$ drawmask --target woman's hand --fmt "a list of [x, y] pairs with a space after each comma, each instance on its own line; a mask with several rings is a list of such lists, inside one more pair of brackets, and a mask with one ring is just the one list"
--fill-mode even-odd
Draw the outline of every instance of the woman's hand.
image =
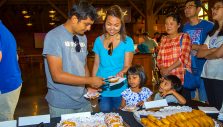
[[125, 73], [121, 71], [122, 72], [120, 72], [115, 76], [118, 77], [124, 77], [124, 75]]
[[164, 67], [160, 69], [161, 74], [164, 76], [164, 75], [168, 75], [170, 72], [169, 68], [167, 68], [169, 67], [165, 68]]

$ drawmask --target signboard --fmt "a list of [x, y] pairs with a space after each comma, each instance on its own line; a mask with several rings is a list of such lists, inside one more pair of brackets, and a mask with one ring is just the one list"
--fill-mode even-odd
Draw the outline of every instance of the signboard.
[[[107, 8], [101, 7], [103, 8], [97, 8], [97, 12], [98, 16], [99, 16], [97, 21], [94, 23], [100, 24], [104, 23], [105, 18], [106, 16], [106, 12], [108, 8]], [[125, 23], [130, 23], [131, 21], [131, 8], [129, 7], [122, 7], [123, 15], [124, 15], [124, 19]]]

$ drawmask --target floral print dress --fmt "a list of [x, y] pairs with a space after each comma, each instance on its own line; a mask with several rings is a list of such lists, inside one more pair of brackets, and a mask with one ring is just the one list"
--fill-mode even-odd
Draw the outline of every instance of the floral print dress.
[[145, 87], [142, 87], [141, 91], [137, 93], [132, 91], [131, 88], [126, 89], [126, 90], [121, 93], [122, 97], [126, 102], [126, 106], [135, 106], [138, 102], [143, 101], [145, 101], [154, 93], [150, 91], [151, 90]]

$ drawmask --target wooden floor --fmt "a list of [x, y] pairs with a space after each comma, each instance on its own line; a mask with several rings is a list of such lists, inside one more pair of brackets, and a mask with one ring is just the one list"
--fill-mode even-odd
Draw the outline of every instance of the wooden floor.
[[22, 73], [22, 75], [23, 83], [19, 100], [18, 104], [16, 108], [15, 115], [15, 119], [22, 116], [30, 116], [34, 115], [47, 114], [49, 113], [48, 108], [47, 101], [46, 103], [45, 97], [47, 90], [45, 78], [45, 74], [41, 64], [37, 63], [31, 63], [33, 64], [26, 63], [24, 63], [20, 65]]

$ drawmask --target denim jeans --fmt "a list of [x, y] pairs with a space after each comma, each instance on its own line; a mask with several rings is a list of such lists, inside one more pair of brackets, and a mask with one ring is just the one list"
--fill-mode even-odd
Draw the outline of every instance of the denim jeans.
[[92, 112], [92, 108], [90, 103], [85, 105], [79, 109], [65, 109], [54, 107], [49, 104], [48, 103], [50, 115], [51, 118], [57, 117], [61, 117], [62, 114], [69, 114], [73, 113], [86, 112]]
[[[200, 81], [200, 88], [196, 88], [198, 89], [198, 92], [199, 100], [204, 102], [207, 101], [206, 89], [205, 88], [203, 79], [200, 77], [196, 80], [198, 80], [199, 83]], [[192, 91], [191, 90], [191, 95], [192, 99], [195, 98], [195, 94], [196, 90]]]
[[121, 96], [119, 97], [100, 97], [100, 102], [99, 103], [100, 107], [100, 111], [103, 112], [110, 112], [116, 110], [118, 110], [120, 106], [122, 97]]
[[193, 69], [193, 74], [189, 73], [191, 72], [186, 71], [184, 85], [184, 87], [188, 88], [185, 86], [187, 85], [196, 86], [198, 87], [194, 89], [188, 89], [190, 91], [190, 95], [191, 97], [189, 98], [194, 99], [195, 97], [195, 93], [197, 88], [198, 90], [198, 92], [199, 100], [204, 102], [207, 101], [207, 97], [206, 92], [204, 85], [203, 79], [200, 77], [200, 73], [202, 73], [197, 69]]
[[13, 120], [14, 119], [14, 115], [15, 109], [17, 105], [21, 89], [22, 85], [20, 86], [16, 89], [10, 92], [4, 94], [0, 94], [0, 122], [3, 121]]

